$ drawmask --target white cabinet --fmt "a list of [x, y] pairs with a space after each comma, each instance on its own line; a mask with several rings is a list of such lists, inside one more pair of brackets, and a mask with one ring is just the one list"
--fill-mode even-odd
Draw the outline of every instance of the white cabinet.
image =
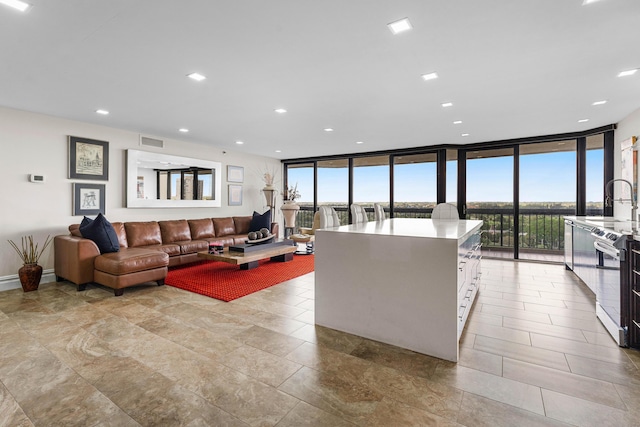
[[481, 252], [481, 232], [477, 231], [467, 239], [459, 245], [458, 256], [458, 319], [458, 339], [462, 332], [479, 287], [481, 272], [480, 268]]

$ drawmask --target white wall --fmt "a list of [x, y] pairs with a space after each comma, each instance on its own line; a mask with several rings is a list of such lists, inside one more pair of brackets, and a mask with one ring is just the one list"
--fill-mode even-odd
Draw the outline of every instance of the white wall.
[[[184, 142], [162, 138], [165, 142], [165, 149], [156, 149], [139, 146], [139, 133], [57, 118], [49, 116], [0, 107], [0, 290], [20, 286], [17, 280], [17, 271], [23, 263], [7, 242], [8, 238], [18, 242], [22, 236], [33, 234], [37, 241], [43, 242], [47, 235], [67, 234], [69, 224], [81, 222], [81, 217], [72, 216], [72, 182], [106, 183], [106, 218], [112, 221], [152, 220], [215, 217], [238, 215], [251, 215], [254, 210], [262, 212], [267, 209], [261, 189], [264, 185], [261, 179], [263, 173], [267, 168], [279, 170], [279, 183], [283, 182], [280, 160], [224, 150], [209, 145]], [[222, 208], [181, 208], [127, 209], [125, 199], [125, 151], [130, 148], [222, 162]], [[68, 135], [100, 140], [109, 141], [109, 181], [68, 180]], [[226, 166], [230, 165], [244, 166], [243, 206], [227, 206]], [[53, 270], [53, 247], [47, 249], [40, 262], [47, 274]], [[29, 174], [39, 174], [47, 177], [44, 183], [29, 183]]]
[[[633, 136], [640, 137], [640, 109], [638, 109], [618, 123], [615, 135], [614, 178], [621, 178], [621, 142], [628, 139]], [[631, 205], [628, 203], [620, 203], [616, 202], [614, 205], [614, 217], [621, 219], [629, 219], [631, 216]]]

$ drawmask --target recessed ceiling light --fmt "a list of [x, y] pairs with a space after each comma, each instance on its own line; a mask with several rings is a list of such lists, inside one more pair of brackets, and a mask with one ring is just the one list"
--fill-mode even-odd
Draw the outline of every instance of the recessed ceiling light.
[[466, 137], [470, 135], [471, 134], [465, 133], [461, 134], [462, 137]]
[[95, 111], [98, 114], [104, 115], [108, 115], [109, 113], [109, 111], [103, 109], [99, 109]]
[[205, 76], [196, 72], [189, 74], [186, 76], [194, 80], [199, 81], [205, 80], [206, 78]]
[[633, 69], [629, 70], [623, 71], [618, 74], [618, 77], [622, 77], [634, 75], [638, 70], [639, 69]]
[[410, 30], [413, 28], [408, 18], [405, 18], [392, 22], [388, 24], [387, 25], [391, 32], [395, 35], [402, 32]]
[[451, 102], [445, 102], [447, 103], [442, 103], [441, 106], [447, 108], [445, 107], [449, 107], [453, 106], [453, 103]]
[[279, 108], [274, 110], [276, 113], [283, 114], [287, 112], [287, 110], [282, 108]]
[[357, 141], [356, 144], [362, 144], [365, 142], [361, 141]]
[[0, 4], [4, 4], [11, 7], [23, 12], [30, 8], [31, 6], [30, 4], [17, 0], [0, 0]]
[[599, 1], [601, 0], [583, 0], [582, 6], [588, 5]]
[[283, 151], [281, 150], [275, 150], [276, 153], [280, 153]]
[[188, 131], [190, 130], [185, 128], [181, 128], [180, 127], [179, 132], [186, 133], [190, 132]]
[[456, 120], [458, 121], [454, 121], [453, 124], [462, 124], [462, 121], [460, 120]]
[[435, 72], [430, 72], [432, 73], [424, 74], [421, 76], [424, 81], [426, 81], [439, 78], [438, 77], [438, 74]]
[[335, 130], [332, 128], [324, 128], [323, 130], [326, 132], [332, 132]]
[[245, 143], [242, 141], [236, 141], [234, 142], [238, 145], [242, 145]]
[[592, 103], [593, 106], [602, 105], [607, 103], [607, 101], [605, 100], [600, 100], [602, 101], [597, 101]]
[[581, 119], [577, 121], [579, 122], [577, 123], [582, 123], [587, 122], [590, 120], [588, 119]]

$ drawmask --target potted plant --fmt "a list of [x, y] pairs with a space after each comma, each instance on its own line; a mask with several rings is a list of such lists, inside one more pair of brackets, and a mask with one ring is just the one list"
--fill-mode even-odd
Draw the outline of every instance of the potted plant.
[[24, 292], [37, 291], [42, 274], [42, 266], [38, 265], [38, 261], [41, 256], [51, 241], [50, 236], [47, 237], [44, 243], [41, 247], [36, 243], [34, 244], [33, 235], [21, 237], [21, 250], [14, 241], [8, 240], [9, 244], [16, 250], [24, 265], [18, 271], [21, 284]]
[[302, 196], [301, 195], [297, 189], [297, 183], [292, 187], [287, 186], [283, 192], [282, 194], [283, 200], [286, 203], [295, 203], [296, 199], [300, 198]]

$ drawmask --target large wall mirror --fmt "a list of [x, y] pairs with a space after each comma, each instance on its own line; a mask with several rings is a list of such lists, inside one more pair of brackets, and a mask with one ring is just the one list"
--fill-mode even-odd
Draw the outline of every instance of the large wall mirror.
[[221, 163], [217, 162], [150, 152], [128, 149], [127, 154], [127, 207], [149, 208], [164, 207], [221, 207]]

